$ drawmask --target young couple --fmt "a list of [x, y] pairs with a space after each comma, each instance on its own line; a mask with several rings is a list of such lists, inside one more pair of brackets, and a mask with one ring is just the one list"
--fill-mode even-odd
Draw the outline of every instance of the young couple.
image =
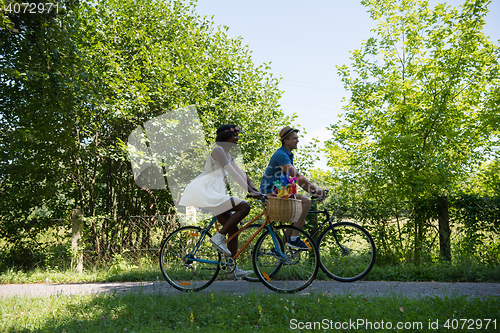
[[[293, 152], [299, 142], [297, 130], [287, 126], [280, 131], [279, 135], [282, 146], [273, 154], [262, 178], [259, 192], [253, 184], [247, 175], [238, 166], [229, 152], [231, 148], [238, 144], [240, 130], [236, 125], [228, 124], [221, 126], [217, 129], [216, 146], [212, 151], [205, 164], [204, 172], [187, 186], [179, 202], [183, 206], [195, 206], [212, 212], [223, 226], [210, 240], [217, 250], [228, 256], [234, 256], [238, 249], [238, 241], [237, 236], [225, 245], [226, 235], [230, 236], [238, 231], [238, 223], [246, 217], [250, 210], [250, 205], [244, 201], [226, 194], [224, 177], [228, 174], [245, 190], [254, 198], [260, 198], [261, 194], [271, 194], [275, 188], [273, 183], [280, 178], [281, 174], [290, 172], [290, 177], [297, 177], [297, 184], [314, 196], [324, 196], [325, 192], [311, 183], [301, 174], [297, 171], [293, 164]], [[305, 223], [305, 218], [309, 210], [311, 203], [309, 198], [300, 194], [296, 197], [302, 201], [302, 214], [295, 226], [302, 228]], [[232, 278], [240, 278], [252, 274], [254, 271], [243, 271], [237, 265], [232, 274]], [[291, 244], [296, 246], [305, 248], [305, 244], [300, 240], [299, 236], [291, 234]]]

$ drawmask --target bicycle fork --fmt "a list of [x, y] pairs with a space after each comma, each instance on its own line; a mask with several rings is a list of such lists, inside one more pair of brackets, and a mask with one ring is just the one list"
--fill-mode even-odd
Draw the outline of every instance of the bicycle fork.
[[[271, 224], [270, 224], [267, 226], [269, 231], [270, 232], [274, 247], [279, 255], [280, 255], [282, 260], [287, 260], [287, 258], [285, 254], [282, 251], [279, 245], [279, 240], [278, 242], [277, 234], [274, 229], [273, 229]], [[285, 241], [284, 245], [286, 245], [287, 241], [287, 237], [288, 237], [285, 232], [284, 238], [285, 236]]]

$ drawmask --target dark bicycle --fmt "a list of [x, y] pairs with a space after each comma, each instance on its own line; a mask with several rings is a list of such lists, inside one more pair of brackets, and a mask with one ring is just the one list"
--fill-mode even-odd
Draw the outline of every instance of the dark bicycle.
[[[323, 210], [319, 210], [309, 211], [309, 214], [325, 214], [326, 218], [310, 235], [313, 239], [317, 239], [316, 243], [320, 254], [320, 259], [319, 266], [329, 277], [342, 282], [352, 282], [361, 279], [369, 273], [375, 263], [376, 257], [376, 248], [372, 236], [361, 226], [351, 222], [340, 221], [334, 223], [330, 214], [327, 209], [324, 200], [314, 199], [323, 204]], [[246, 234], [251, 233], [249, 231], [240, 233], [240, 238], [244, 241], [249, 238]], [[259, 281], [258, 277], [252, 276], [244, 278], [249, 281]], [[258, 228], [259, 226], [255, 224], [246, 229]], [[337, 210], [333, 215], [335, 222], [336, 219]], [[251, 257], [250, 252], [246, 256]]]

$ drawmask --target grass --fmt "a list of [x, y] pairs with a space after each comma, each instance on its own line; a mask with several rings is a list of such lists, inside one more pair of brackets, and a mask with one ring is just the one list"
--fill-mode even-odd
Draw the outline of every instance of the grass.
[[500, 266], [487, 266], [470, 263], [462, 263], [454, 265], [440, 265], [428, 264], [419, 266], [410, 264], [395, 266], [374, 266], [367, 279], [375, 281], [430, 281], [453, 282], [500, 282]]
[[[153, 281], [164, 279], [156, 264], [135, 266], [125, 265], [120, 269], [112, 268], [108, 269], [84, 270], [84, 274], [79, 274], [71, 270], [45, 269], [37, 269], [30, 271], [25, 271], [12, 268], [0, 272], [0, 284], [44, 283], [48, 282], [57, 283], [98, 282]], [[410, 264], [380, 266], [376, 264], [371, 271], [363, 280], [378, 281], [429, 281], [452, 282], [500, 282], [500, 266], [487, 266], [470, 263], [464, 263], [455, 265], [442, 265], [426, 264], [418, 266]], [[330, 280], [320, 269], [317, 276], [316, 280]]]
[[[496, 330], [491, 325], [488, 330], [475, 328], [479, 331], [497, 331], [500, 327], [500, 299], [496, 297], [473, 299], [462, 297], [453, 297], [442, 299], [435, 297], [408, 299], [393, 295], [383, 297], [349, 296], [337, 296], [309, 293], [286, 295], [274, 293], [260, 294], [254, 292], [243, 295], [234, 295], [223, 293], [148, 294], [144, 293], [129, 294], [75, 295], [69, 296], [55, 295], [36, 298], [22, 297], [0, 297], [0, 332], [152, 332], [161, 331], [190, 332], [203, 331], [208, 332], [303, 331], [375, 331], [366, 327], [368, 321], [376, 325], [389, 322], [394, 326], [400, 323], [417, 326], [405, 331], [418, 332], [451, 331], [444, 326], [447, 319], [496, 319]], [[164, 280], [158, 268], [152, 261], [147, 265], [116, 264], [107, 269], [87, 270], [81, 275], [71, 271], [46, 268], [26, 272], [10, 268], [0, 274], [0, 283], [62, 283], [85, 282], [138, 281]], [[462, 264], [457, 266], [433, 265], [416, 265], [383, 266], [376, 265], [364, 280], [420, 281], [482, 281], [500, 282], [500, 268], [469, 264]], [[351, 323], [360, 324], [354, 328], [336, 330], [335, 325], [346, 325]], [[326, 281], [326, 277], [321, 271], [316, 279]], [[376, 331], [400, 331], [394, 328], [392, 330], [376, 329]]]
[[[316, 322], [317, 331], [329, 330], [334, 331], [336, 325], [355, 323], [360, 325], [353, 329], [346, 329], [342, 331], [359, 331], [367, 328], [368, 322], [387, 328], [390, 321], [394, 332], [398, 322], [412, 326], [412, 332], [422, 332], [437, 331], [428, 327], [431, 323], [446, 331], [445, 326], [446, 320], [455, 318], [496, 319], [496, 330], [500, 329], [500, 302], [498, 298], [470, 299], [459, 297], [441, 299], [436, 297], [429, 298], [409, 299], [393, 296], [384, 297], [338, 296], [333, 297], [326, 294], [303, 294], [299, 295], [267, 294], [250, 293], [245, 295], [232, 295], [223, 293], [151, 294], [132, 294], [82, 295], [68, 296], [56, 295], [38, 298], [27, 298], [15, 297], [2, 299], [0, 304], [0, 331], [5, 332], [157, 332], [161, 331], [190, 332], [202, 331], [207, 332], [253, 332], [257, 331], [274, 332], [295, 331], [299, 328], [313, 328]], [[491, 321], [487, 330], [480, 331], [495, 331]]]

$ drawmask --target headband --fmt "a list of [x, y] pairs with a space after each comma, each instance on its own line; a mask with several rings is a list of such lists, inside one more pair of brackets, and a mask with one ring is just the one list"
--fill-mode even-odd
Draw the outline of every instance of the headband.
[[224, 132], [229, 131], [234, 131], [232, 132], [236, 131], [234, 130], [239, 131], [239, 129], [236, 125], [236, 127], [231, 128], [224, 131]]

